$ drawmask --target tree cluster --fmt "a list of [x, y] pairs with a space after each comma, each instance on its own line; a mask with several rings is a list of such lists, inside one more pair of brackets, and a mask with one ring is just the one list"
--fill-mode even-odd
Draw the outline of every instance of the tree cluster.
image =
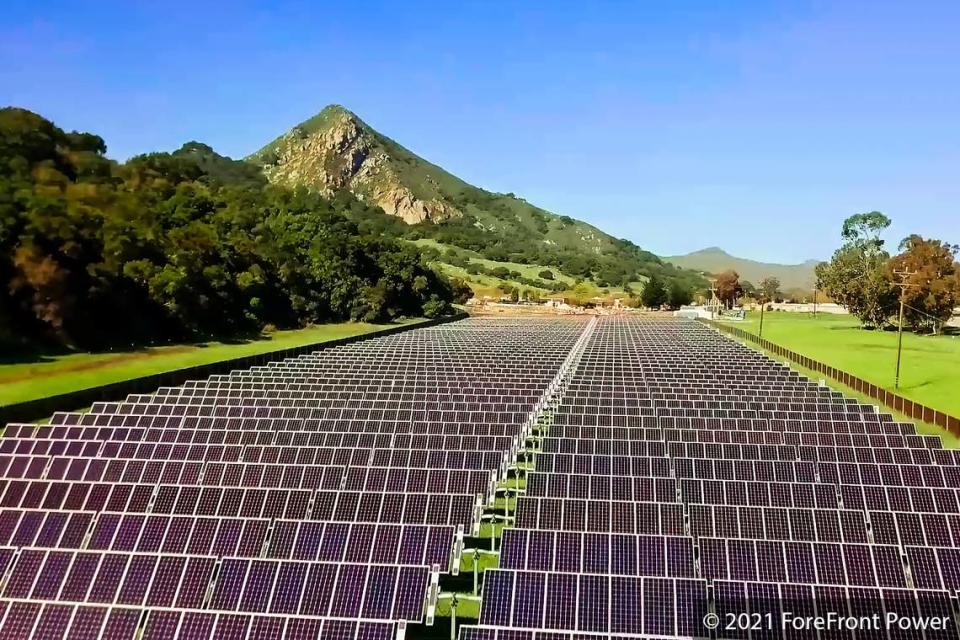
[[781, 284], [778, 278], [770, 276], [765, 278], [760, 281], [756, 292], [760, 298], [760, 302], [764, 303], [782, 300], [782, 294], [780, 290]]
[[733, 308], [739, 298], [743, 295], [744, 291], [739, 280], [739, 274], [733, 270], [727, 270], [717, 275], [714, 284], [715, 293], [718, 299], [728, 308]]
[[845, 307], [867, 327], [882, 328], [889, 325], [898, 314], [899, 303], [903, 302], [905, 324], [917, 330], [937, 332], [951, 316], [960, 301], [960, 267], [956, 260], [958, 246], [912, 234], [899, 245], [899, 254], [892, 256], [886, 251], [880, 235], [890, 224], [890, 219], [878, 211], [853, 215], [844, 221], [841, 234], [844, 241], [828, 262], [821, 263], [816, 269], [818, 286], [837, 302]]
[[645, 284], [640, 296], [640, 301], [643, 306], [653, 309], [659, 309], [665, 306], [675, 309], [691, 303], [693, 295], [691, 290], [678, 281], [671, 282], [668, 287], [659, 276], [653, 275]]
[[309, 323], [345, 320], [386, 321], [400, 316], [441, 315], [465, 292], [430, 269], [417, 248], [374, 236], [351, 220], [366, 206], [346, 194], [329, 199], [314, 194], [269, 186], [252, 166], [217, 155], [208, 146], [190, 142], [177, 152], [144, 154], [121, 164], [107, 159], [105, 142], [94, 134], [63, 131], [42, 117], [23, 109], [0, 109], [0, 344], [30, 347], [42, 344], [96, 347], [257, 333], [267, 324], [295, 328]]

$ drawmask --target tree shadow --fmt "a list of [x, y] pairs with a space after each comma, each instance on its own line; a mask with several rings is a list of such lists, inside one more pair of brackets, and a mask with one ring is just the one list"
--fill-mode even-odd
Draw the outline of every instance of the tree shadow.
[[82, 354], [87, 355], [142, 354], [152, 349], [168, 347], [208, 348], [214, 343], [237, 346], [253, 342], [268, 341], [273, 337], [269, 334], [252, 332], [247, 334], [224, 336], [209, 336], [197, 337], [180, 340], [168, 340], [85, 348], [72, 348], [65, 346], [46, 345], [39, 347], [32, 347], [20, 345], [0, 345], [0, 365], [23, 365], [51, 363], [65, 356]]
[[[853, 330], [874, 333], [897, 333], [898, 328], [894, 325], [889, 325], [881, 328], [869, 326], [852, 327], [846, 326], [833, 326], [827, 327], [827, 330], [845, 331], [849, 330]], [[929, 331], [915, 331], [911, 329], [905, 328], [904, 333], [922, 337], [931, 336], [956, 336], [960, 335], [960, 327], [954, 326], [943, 326], [938, 334], [933, 333]]]
[[[40, 346], [12, 345], [0, 344], [0, 365], [19, 365], [51, 363], [62, 357], [76, 354], [95, 355], [126, 354], [142, 354], [151, 349], [170, 347], [208, 348], [214, 344], [237, 346], [257, 342], [265, 342], [273, 340], [274, 329], [268, 331], [251, 332], [221, 336], [215, 335], [195, 336], [191, 338], [174, 339], [85, 348], [76, 348], [47, 344]], [[386, 326], [400, 326], [408, 323], [408, 318], [401, 317], [375, 323]], [[281, 327], [275, 331], [304, 329], [309, 327]]]

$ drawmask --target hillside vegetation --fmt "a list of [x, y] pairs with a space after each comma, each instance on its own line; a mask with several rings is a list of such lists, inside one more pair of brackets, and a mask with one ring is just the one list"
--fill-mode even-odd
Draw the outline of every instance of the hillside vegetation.
[[[264, 175], [273, 183], [289, 186], [303, 186], [329, 196], [345, 189], [384, 212], [383, 219], [369, 211], [362, 212], [366, 220], [356, 220], [363, 227], [410, 240], [433, 240], [444, 249], [454, 248], [454, 254], [443, 251], [433, 259], [440, 265], [458, 269], [477, 286], [478, 278], [468, 272], [461, 258], [477, 257], [501, 265], [535, 265], [564, 273], [570, 280], [587, 280], [597, 287], [623, 287], [655, 275], [692, 289], [706, 284], [697, 273], [664, 263], [660, 258], [626, 240], [617, 239], [584, 222], [550, 213], [512, 194], [493, 193], [471, 185], [423, 159], [379, 133], [343, 107], [332, 105], [257, 151], [247, 159], [263, 168]], [[538, 290], [555, 290], [551, 285]], [[524, 282], [500, 278], [506, 282]]]
[[403, 316], [435, 316], [449, 312], [456, 295], [452, 285], [427, 264], [418, 248], [364, 231], [352, 219], [364, 218], [369, 207], [343, 191], [332, 199], [316, 192], [268, 184], [256, 166], [219, 156], [208, 146], [191, 142], [176, 152], [143, 154], [121, 164], [107, 158], [105, 141], [91, 133], [65, 132], [39, 115], [20, 109], [0, 109], [0, 343], [4, 350], [49, 347], [100, 348], [258, 334], [267, 324], [291, 329], [315, 323], [348, 320], [380, 322]]

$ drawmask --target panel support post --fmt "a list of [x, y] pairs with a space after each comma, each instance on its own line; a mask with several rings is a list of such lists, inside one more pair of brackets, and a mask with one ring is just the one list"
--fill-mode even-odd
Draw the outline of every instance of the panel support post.
[[456, 615], [458, 600], [457, 594], [453, 593], [451, 599], [451, 615], [450, 636], [450, 640], [456, 640]]
[[478, 595], [478, 583], [479, 565], [480, 553], [479, 549], [475, 549], [473, 556], [473, 595], [476, 596]]

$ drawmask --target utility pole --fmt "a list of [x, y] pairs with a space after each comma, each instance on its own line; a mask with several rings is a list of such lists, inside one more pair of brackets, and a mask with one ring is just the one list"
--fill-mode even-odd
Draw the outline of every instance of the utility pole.
[[815, 320], [817, 317], [817, 304], [818, 290], [818, 286], [819, 285], [815, 284], [813, 295], [813, 316]]
[[914, 285], [909, 284], [906, 280], [917, 272], [904, 269], [894, 271], [895, 275], [899, 277], [900, 281], [897, 285], [901, 288], [900, 297], [898, 328], [898, 342], [895, 377], [895, 389], [899, 388], [900, 369], [902, 346], [902, 332], [904, 319], [904, 300], [906, 289]]
[[761, 297], [761, 307], [760, 322], [758, 336], [762, 338], [763, 325], [764, 317], [764, 312], [766, 303], [763, 297]]
[[711, 278], [710, 283], [710, 289], [712, 296], [710, 303], [711, 313], [711, 320], [715, 319], [715, 314], [716, 310], [719, 305], [718, 303], [719, 301], [717, 295], [716, 280]]

